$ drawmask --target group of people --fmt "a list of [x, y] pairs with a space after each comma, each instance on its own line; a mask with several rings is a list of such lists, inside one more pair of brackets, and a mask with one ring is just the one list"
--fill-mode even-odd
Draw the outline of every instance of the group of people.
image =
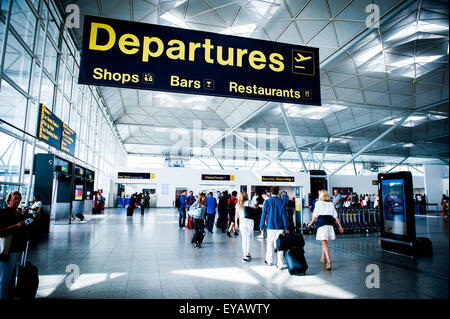
[[140, 207], [141, 215], [144, 215], [145, 208], [149, 208], [150, 206], [150, 196], [148, 192], [137, 193], [137, 192], [130, 196], [129, 207], [129, 209], [133, 209], [133, 211], [136, 207]]
[[[363, 194], [359, 195], [355, 193], [350, 195], [346, 195], [342, 196], [339, 192], [339, 190], [335, 189], [334, 194], [331, 199], [336, 209], [344, 208], [359, 207], [371, 208], [375, 208], [379, 206], [379, 196], [375, 194]], [[312, 207], [313, 212], [315, 207], [315, 202], [319, 200], [317, 197], [313, 202]]]
[[[201, 210], [193, 220], [194, 233], [191, 242], [196, 248], [200, 248], [204, 233], [205, 223], [207, 231], [212, 234], [216, 211], [218, 212], [218, 218], [215, 226], [230, 237], [231, 233], [242, 238], [242, 262], [248, 262], [252, 259], [251, 248], [251, 239], [255, 226], [259, 226], [260, 234], [258, 238], [266, 238], [267, 246], [264, 262], [271, 267], [274, 263], [273, 255], [277, 247], [276, 243], [278, 238], [282, 234], [289, 234], [294, 228], [293, 221], [294, 201], [290, 200], [286, 191], [280, 193], [278, 187], [271, 187], [269, 191], [256, 194], [250, 199], [247, 192], [243, 191], [239, 194], [233, 190], [230, 195], [227, 190], [214, 196], [213, 192], [201, 193], [196, 197], [191, 190], [188, 197], [186, 190], [177, 198], [176, 203], [179, 214], [179, 228], [184, 230], [187, 216], [190, 210]], [[320, 226], [316, 239], [322, 241], [322, 263], [327, 263], [327, 269], [331, 270], [331, 261], [327, 241], [335, 239], [333, 224], [335, 221], [339, 226], [340, 232], [343, 232], [335, 207], [326, 191], [321, 190], [311, 224], [317, 219]], [[276, 251], [276, 264], [279, 269], [285, 268], [284, 251]], [[247, 208], [251, 208], [255, 214], [250, 215]]]

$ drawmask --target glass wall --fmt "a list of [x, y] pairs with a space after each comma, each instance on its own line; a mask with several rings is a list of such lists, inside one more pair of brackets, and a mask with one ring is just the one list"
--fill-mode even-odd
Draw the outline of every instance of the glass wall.
[[[125, 165], [126, 154], [115, 133], [110, 119], [107, 115], [95, 87], [77, 84], [79, 65], [79, 55], [69, 33], [63, 24], [63, 18], [52, 0], [13, 0], [11, 10], [8, 10], [8, 0], [0, 0], [1, 13], [0, 18], [0, 51], [6, 40], [6, 49], [0, 52], [0, 57], [5, 59], [0, 75], [0, 183], [5, 185], [2, 190], [19, 187], [22, 192], [26, 192], [30, 182], [30, 171], [34, 154], [50, 152], [105, 175], [113, 177], [115, 165]], [[64, 122], [76, 132], [76, 144], [74, 156], [62, 152], [36, 139], [38, 103], [42, 103]], [[5, 35], [5, 27], [10, 15], [10, 23]]]

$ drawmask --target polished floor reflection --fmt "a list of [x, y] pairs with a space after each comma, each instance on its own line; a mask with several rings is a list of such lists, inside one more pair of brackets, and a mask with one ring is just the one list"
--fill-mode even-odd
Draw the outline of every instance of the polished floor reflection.
[[[166, 208], [146, 210], [144, 217], [137, 213], [127, 218], [125, 209], [106, 209], [103, 215], [88, 215], [83, 222], [77, 221], [71, 225], [52, 225], [49, 237], [32, 246], [28, 259], [39, 268], [40, 280], [38, 298], [118, 298], [216, 298], [233, 299], [247, 298], [345, 298], [349, 299], [368, 298], [448, 298], [448, 273], [449, 269], [448, 224], [438, 217], [416, 217], [417, 234], [432, 239], [434, 252], [432, 257], [412, 258], [382, 251], [376, 234], [341, 235], [329, 245], [333, 264], [333, 271], [327, 271], [320, 261], [321, 247], [314, 235], [306, 235], [306, 256], [309, 266], [306, 276], [290, 276], [287, 269], [282, 270], [264, 265], [265, 241], [253, 237], [251, 247], [253, 259], [245, 264], [241, 259], [241, 236], [230, 238], [220, 232], [206, 235], [201, 249], [193, 248], [191, 244], [192, 230], [178, 228], [178, 216], [174, 209]], [[374, 274], [372, 269], [379, 269], [379, 288], [368, 288], [366, 283], [375, 283], [369, 275]]]

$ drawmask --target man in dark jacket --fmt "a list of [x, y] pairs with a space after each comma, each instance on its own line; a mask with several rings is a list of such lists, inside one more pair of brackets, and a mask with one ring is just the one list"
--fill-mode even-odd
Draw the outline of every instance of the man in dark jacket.
[[224, 233], [226, 229], [228, 224], [227, 221], [227, 213], [228, 191], [224, 191], [219, 198], [218, 213], [219, 217], [218, 218], [217, 227], [221, 229]]

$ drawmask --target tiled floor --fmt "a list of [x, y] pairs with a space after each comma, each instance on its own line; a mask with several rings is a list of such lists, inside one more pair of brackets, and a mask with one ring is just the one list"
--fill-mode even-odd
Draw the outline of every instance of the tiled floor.
[[[202, 249], [193, 248], [190, 242], [192, 230], [179, 230], [178, 217], [174, 209], [152, 209], [141, 216], [138, 212], [132, 217], [127, 217], [124, 209], [107, 209], [105, 214], [87, 216], [84, 222], [76, 222], [71, 225], [52, 225], [49, 237], [32, 246], [28, 259], [38, 266], [40, 275], [39, 298], [190, 298], [250, 299], [309, 298], [448, 298], [448, 271], [449, 267], [448, 226], [441, 218], [416, 217], [417, 235], [429, 237], [433, 242], [434, 253], [432, 257], [411, 258], [382, 251], [376, 235], [340, 235], [330, 246], [333, 265], [333, 271], [326, 271], [319, 261], [321, 252], [320, 244], [313, 235], [305, 236], [306, 243], [305, 250], [309, 267], [306, 276], [290, 276], [287, 270], [278, 270], [275, 266], [269, 267], [263, 263], [266, 242], [256, 239], [257, 232], [252, 240], [252, 262], [243, 263], [241, 257], [241, 236], [230, 238], [220, 232], [206, 235]], [[378, 265], [380, 272], [380, 288], [366, 288], [366, 267], [370, 264]]]

